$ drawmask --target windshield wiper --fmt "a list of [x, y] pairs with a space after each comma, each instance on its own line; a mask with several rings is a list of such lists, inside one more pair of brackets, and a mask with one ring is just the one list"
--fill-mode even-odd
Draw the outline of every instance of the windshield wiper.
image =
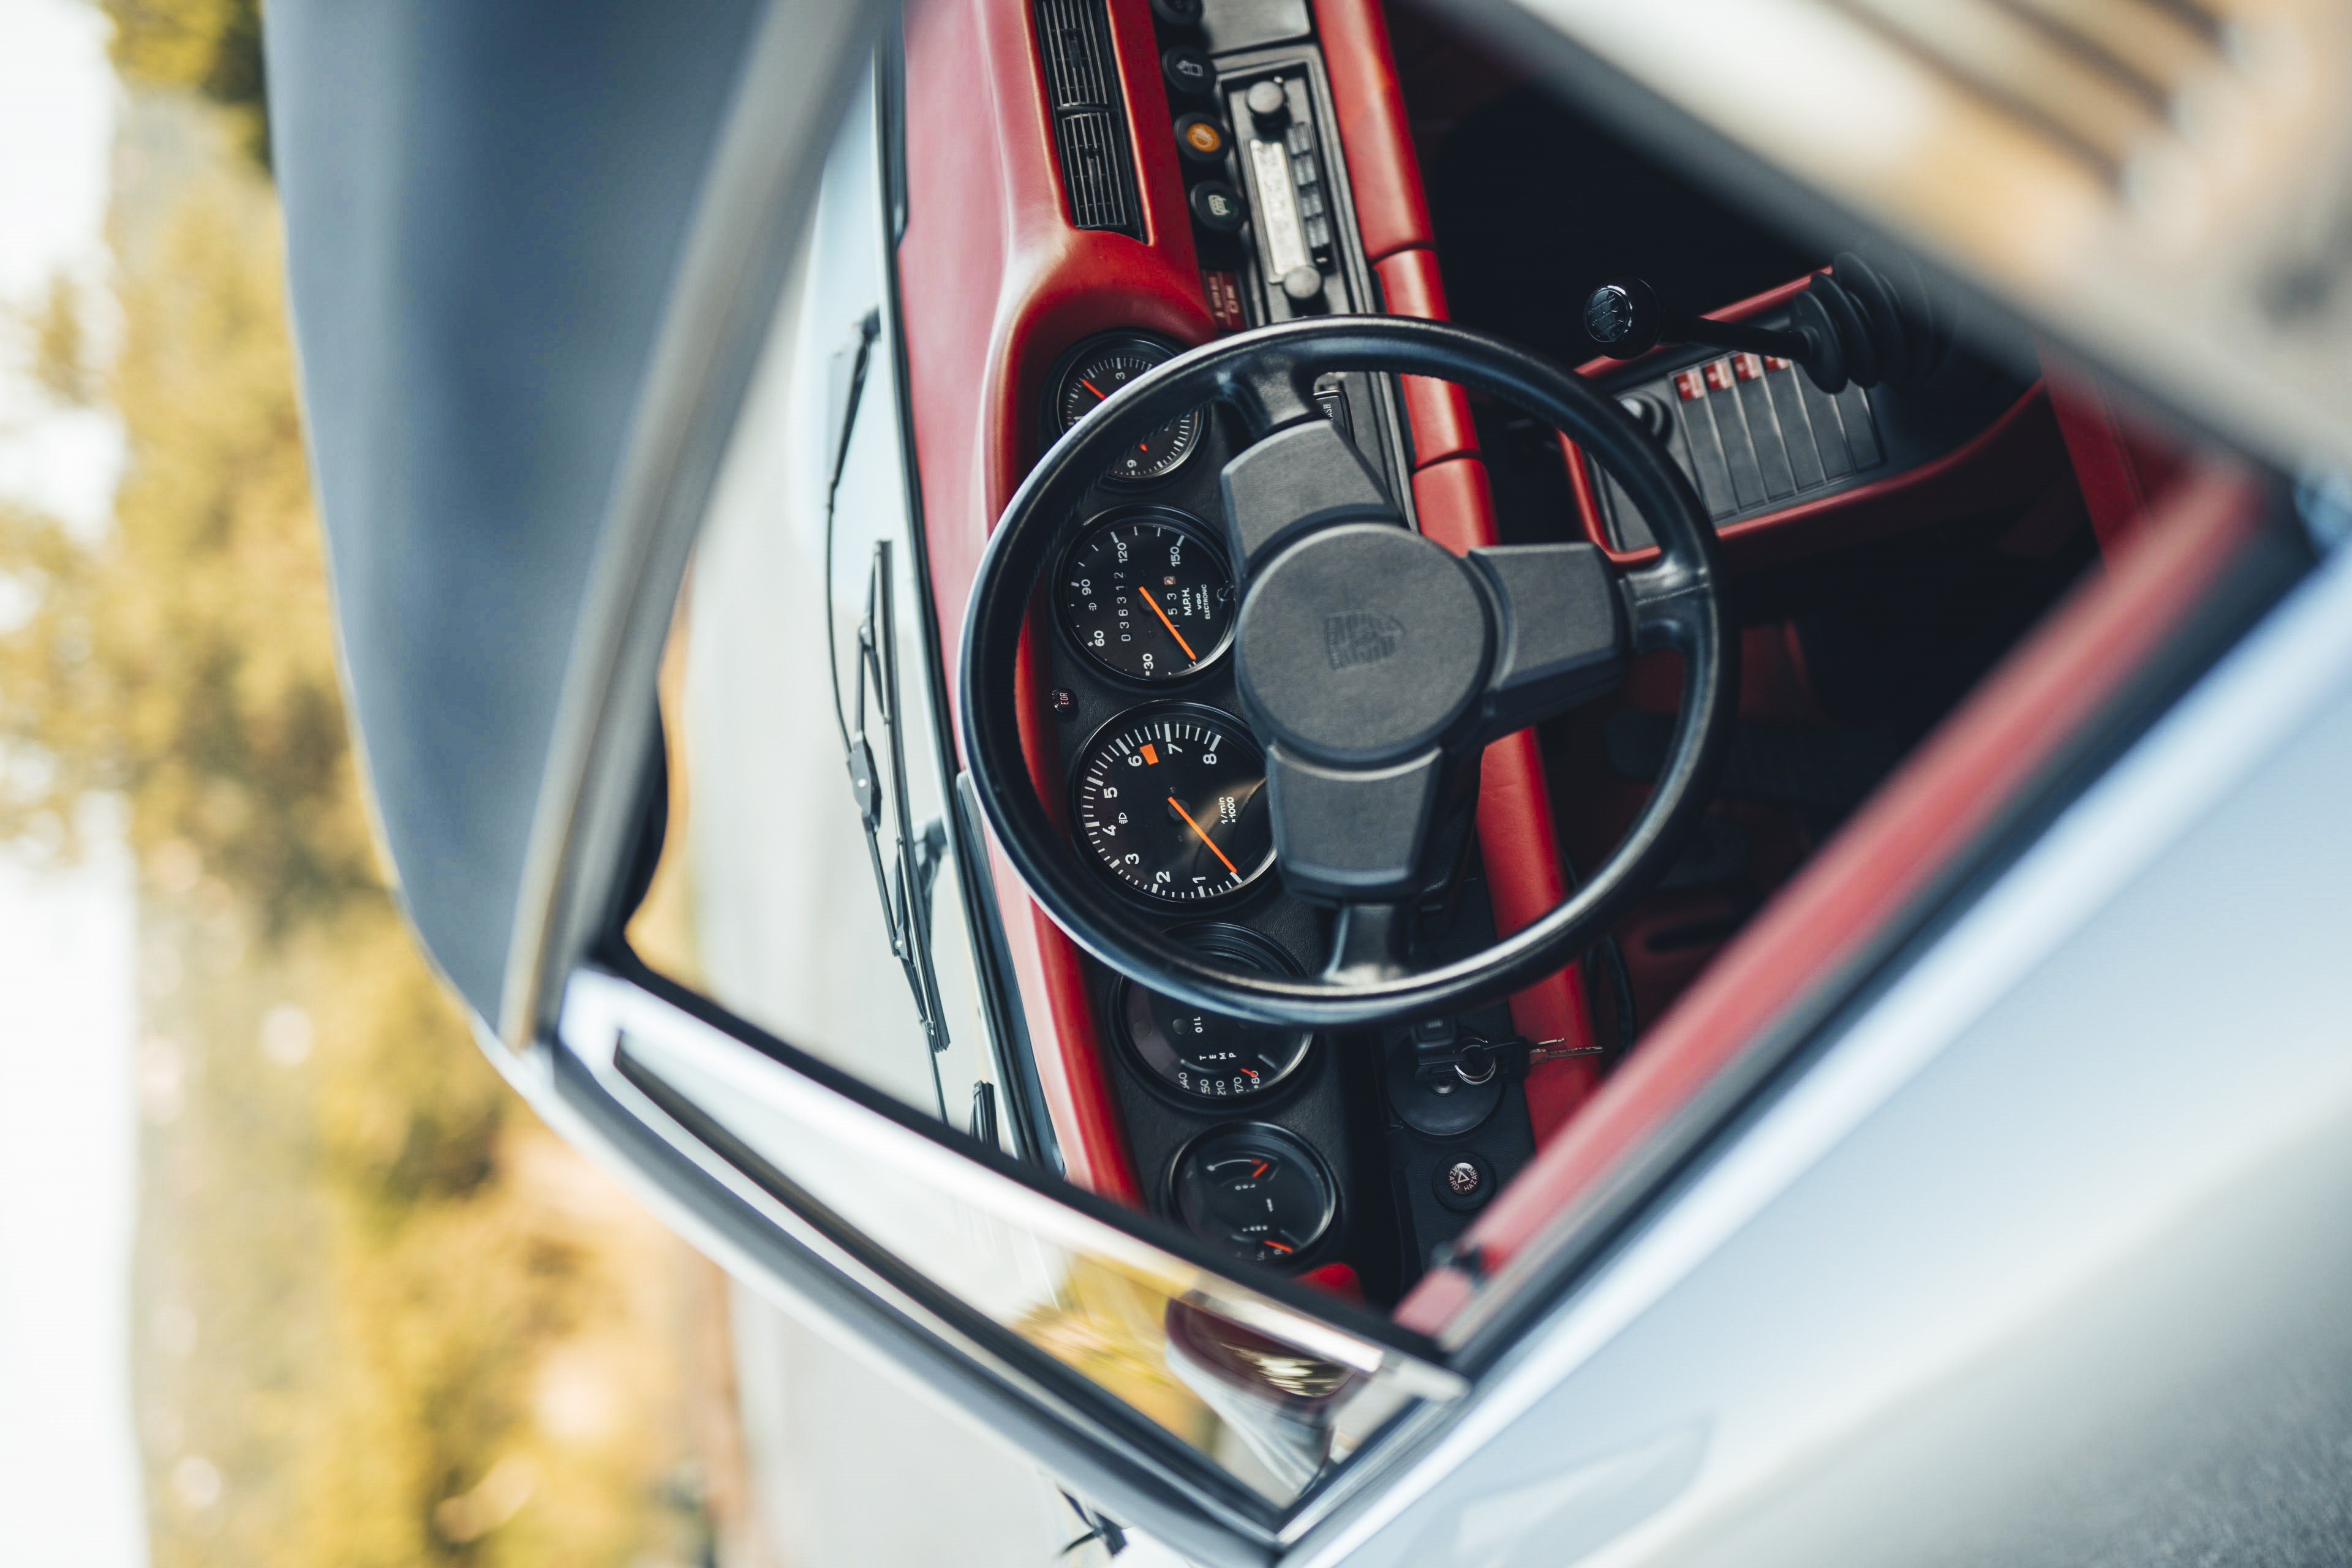
[[[867, 582], [865, 612], [857, 628], [855, 702], [844, 711], [834, 615], [833, 574], [837, 500], [872, 352], [880, 326], [878, 312], [871, 312], [858, 323], [856, 341], [836, 356], [824, 540], [826, 629], [836, 717], [889, 942], [908, 980], [927, 1047], [940, 1118], [948, 1118], [938, 1056], [949, 1044], [932, 952], [932, 892], [947, 851], [946, 825], [937, 818], [912, 831], [897, 655], [892, 545], [888, 539], [876, 541]], [[869, 710], [887, 752], [887, 784], [867, 731]], [[882, 844], [885, 810], [893, 823], [893, 848], [887, 858]]]

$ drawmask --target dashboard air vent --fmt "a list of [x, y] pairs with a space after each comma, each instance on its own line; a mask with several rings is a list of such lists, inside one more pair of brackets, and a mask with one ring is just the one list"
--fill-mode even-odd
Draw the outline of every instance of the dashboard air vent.
[[1035, 0], [1034, 15], [1062, 172], [1076, 228], [1115, 231], [1141, 237], [1130, 154], [1104, 0]]

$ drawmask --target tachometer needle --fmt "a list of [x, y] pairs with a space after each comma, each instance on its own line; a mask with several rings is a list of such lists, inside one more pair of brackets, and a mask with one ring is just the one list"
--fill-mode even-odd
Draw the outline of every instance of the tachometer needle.
[[1189, 659], [1198, 663], [1198, 656], [1157, 602], [1155, 595], [1147, 588], [1140, 595], [1162, 622], [1163, 626], [1169, 630]]
[[1107, 400], [1107, 395], [1085, 378], [1080, 377], [1080, 384], [1096, 396], [1099, 400]]
[[1212, 851], [1233, 875], [1239, 877], [1238, 868], [1190, 815], [1173, 795], [1167, 796], [1170, 805], [1191, 829]]

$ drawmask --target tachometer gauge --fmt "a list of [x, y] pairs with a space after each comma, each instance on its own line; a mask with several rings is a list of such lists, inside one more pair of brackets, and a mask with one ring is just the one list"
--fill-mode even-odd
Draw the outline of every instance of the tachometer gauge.
[[[1051, 411], [1055, 434], [1067, 431], [1129, 382], [1174, 356], [1172, 351], [1145, 339], [1112, 339], [1087, 346], [1067, 363], [1054, 389]], [[1202, 408], [1194, 408], [1130, 443], [1103, 477], [1108, 481], [1131, 485], [1155, 482], [1173, 473], [1199, 447], [1206, 416]]]
[[1116, 516], [1089, 524], [1067, 551], [1055, 592], [1061, 624], [1072, 641], [1090, 658], [1118, 676], [1143, 682], [1174, 680], [1195, 673], [1222, 654], [1232, 636], [1237, 587], [1219, 553], [1181, 513], [1153, 510]]
[[[1285, 1085], [1306, 1059], [1314, 1039], [1310, 1031], [1255, 1024], [1187, 1005], [1133, 982], [1122, 980], [1115, 1011], [1134, 1052], [1157, 1084], [1187, 1102], [1254, 1099]], [[1242, 968], [1286, 973], [1297, 971], [1270, 942], [1244, 927], [1214, 925], [1180, 932], [1179, 940]]]
[[1107, 723], [1083, 752], [1074, 789], [1073, 816], [1081, 840], [1098, 864], [1129, 889], [1150, 899], [1173, 903], [1202, 902], [1233, 894], [1261, 878], [1274, 861], [1263, 755], [1238, 721], [1213, 709], [1170, 702], [1133, 710]]
[[1241, 1259], [1286, 1265], [1295, 1263], [1323, 1237], [1335, 1217], [1337, 1203], [1333, 1184], [1318, 1158], [1301, 1141], [1276, 1126], [1246, 1123], [1210, 1133], [1184, 1152], [1176, 1164], [1172, 1194], [1180, 1218], [1202, 1240]]

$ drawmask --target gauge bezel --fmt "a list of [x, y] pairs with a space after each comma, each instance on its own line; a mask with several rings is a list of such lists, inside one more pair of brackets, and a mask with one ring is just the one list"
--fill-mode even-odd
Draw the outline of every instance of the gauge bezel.
[[[1057, 358], [1045, 379], [1040, 414], [1041, 452], [1049, 449], [1076, 426], [1062, 425], [1061, 411], [1065, 388], [1081, 363], [1093, 355], [1123, 348], [1139, 350], [1160, 357], [1154, 363], [1162, 363], [1185, 352], [1182, 346], [1143, 332], [1129, 330], [1100, 334], [1079, 341]], [[1191, 411], [1197, 421], [1192, 440], [1181, 457], [1162, 472], [1147, 478], [1129, 479], [1107, 471], [1096, 477], [1094, 484], [1108, 491], [1135, 493], [1164, 486], [1185, 469], [1207, 443], [1213, 405], [1204, 403]]]
[[[1157, 502], [1132, 502], [1105, 508], [1076, 524], [1055, 558], [1055, 574], [1045, 584], [1049, 617], [1066, 650], [1078, 657], [1088, 673], [1108, 684], [1139, 693], [1164, 693], [1176, 690], [1211, 673], [1223, 661], [1234, 644], [1238, 620], [1238, 583], [1225, 552], [1207, 524], [1191, 513]], [[1184, 674], [1156, 679], [1139, 678], [1114, 668], [1084, 645], [1067, 624], [1059, 598], [1076, 552], [1098, 529], [1133, 521], [1150, 521], [1178, 528], [1207, 552], [1236, 593], [1233, 609], [1216, 648]]]
[[[1144, 987], [1124, 974], [1116, 974], [1107, 1001], [1114, 1033], [1128, 1055], [1128, 1065], [1150, 1090], [1168, 1103], [1197, 1114], [1219, 1114], [1226, 1108], [1246, 1108], [1254, 1113], [1284, 1100], [1307, 1081], [1322, 1039], [1320, 1034], [1304, 1029], [1286, 1031], [1306, 1040], [1289, 1068], [1271, 1084], [1244, 1096], [1205, 1096], [1173, 1086], [1151, 1063], [1129, 1022], [1128, 1009], [1132, 993]], [[1294, 977], [1303, 973], [1298, 963], [1281, 944], [1254, 929], [1224, 921], [1212, 921], [1172, 930], [1170, 936], [1215, 957]]]
[[1230, 909], [1262, 889], [1278, 862], [1270, 838], [1265, 858], [1234, 889], [1196, 900], [1165, 900], [1144, 891], [1112, 870], [1086, 839], [1078, 820], [1078, 792], [1087, 766], [1106, 738], [1121, 727], [1168, 712], [1185, 712], [1223, 723], [1265, 758], [1265, 749], [1240, 717], [1223, 709], [1193, 700], [1170, 700], [1142, 703], [1118, 711], [1096, 727], [1072, 756], [1065, 786], [1068, 839], [1074, 853], [1109, 885], [1141, 908], [1180, 917], [1201, 911]]
[[1311, 1239], [1302, 1243], [1294, 1258], [1279, 1262], [1237, 1258], [1233, 1260], [1288, 1271], [1305, 1267], [1343, 1233], [1343, 1196], [1328, 1163], [1302, 1136], [1276, 1123], [1255, 1120], [1239, 1120], [1217, 1124], [1188, 1141], [1171, 1160], [1162, 1185], [1164, 1213], [1201, 1244], [1223, 1250], [1222, 1244], [1202, 1235], [1183, 1212], [1180, 1188], [1188, 1163], [1213, 1143], [1227, 1139], [1268, 1142], [1285, 1147], [1315, 1173], [1324, 1194], [1323, 1215]]

